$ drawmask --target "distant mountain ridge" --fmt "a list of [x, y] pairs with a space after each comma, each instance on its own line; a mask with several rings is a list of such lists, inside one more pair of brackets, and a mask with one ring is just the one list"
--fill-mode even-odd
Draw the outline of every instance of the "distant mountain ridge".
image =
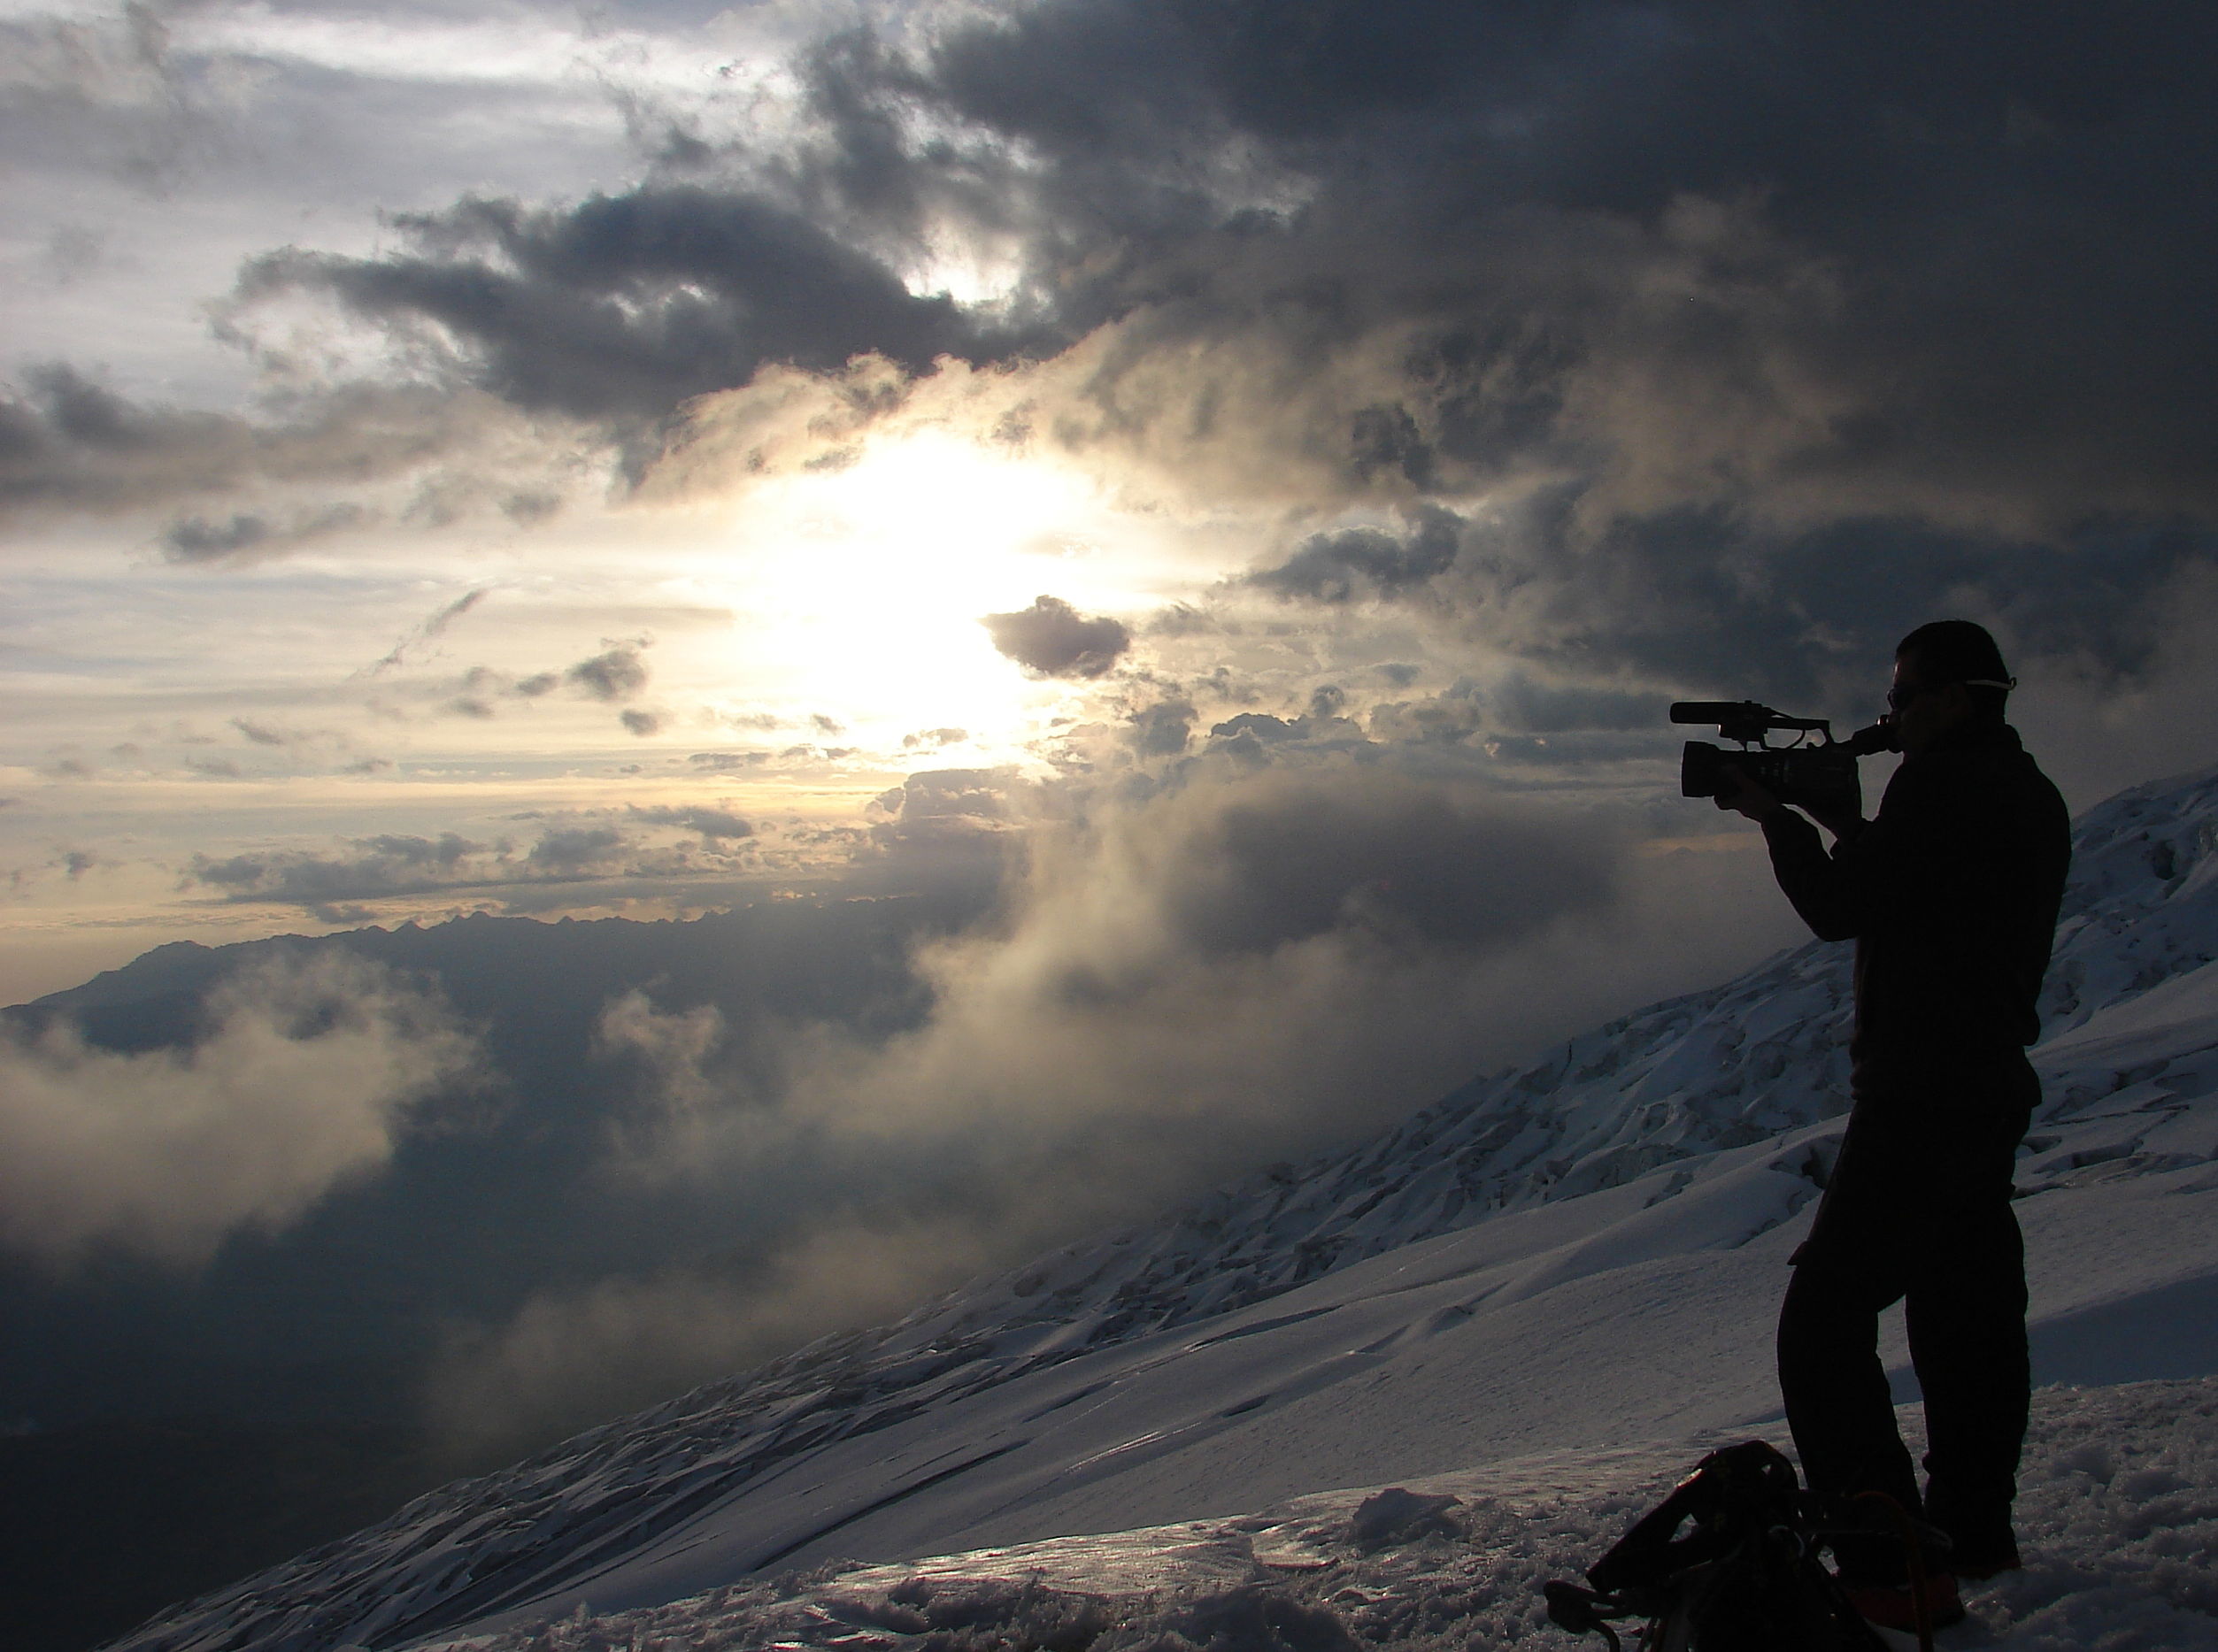
[[[1499, 1215], [1618, 1187], [1679, 1162], [1655, 1200], [1693, 1179], [1697, 1161], [1821, 1122], [1844, 1108], [1849, 949], [1814, 944], [1783, 955], [1721, 987], [1666, 1002], [1575, 1039], [1545, 1061], [1473, 1082], [1369, 1142], [1297, 1170], [1282, 1166], [1223, 1189], [1167, 1222], [1067, 1249], [942, 1297], [892, 1325], [828, 1338], [762, 1368], [589, 1433], [501, 1473], [430, 1493], [382, 1524], [203, 1600], [116, 1644], [148, 1652], [250, 1646], [305, 1652], [341, 1642], [391, 1647], [478, 1620], [586, 1574], [832, 1442], [863, 1436], [1074, 1358], [1266, 1301], [1362, 1260]], [[2167, 1118], [2162, 1059], [2108, 1066], [2110, 1043], [2075, 1033], [2218, 957], [2218, 770], [2122, 793], [2083, 817], [2045, 1001], [2052, 1112], [2115, 1096], [2119, 1111]], [[2093, 1149], [2036, 1136], [2032, 1165], [2048, 1186], [2199, 1157], [2144, 1154], [2140, 1124]], [[852, 1514], [756, 1558], [760, 1566], [823, 1538]], [[940, 1479], [976, 1466], [961, 1459], [936, 1472]]]

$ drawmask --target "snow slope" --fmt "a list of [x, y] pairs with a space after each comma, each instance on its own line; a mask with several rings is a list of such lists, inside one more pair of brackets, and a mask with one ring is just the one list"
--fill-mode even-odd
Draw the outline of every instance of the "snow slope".
[[[1366, 1646], [1452, 1652], [1535, 1640], [1543, 1648], [1583, 1646], [1548, 1626], [1536, 1583], [1550, 1577], [1575, 1578], [1706, 1449], [1725, 1435], [1669, 1444], [1543, 1454], [1382, 1488], [1311, 1494], [1246, 1516], [975, 1552], [891, 1566], [844, 1563], [730, 1585], [667, 1604], [601, 1615], [581, 1610], [551, 1625], [438, 1642], [452, 1652], [983, 1652], [990, 1648], [1089, 1648], [1089, 1652], [1184, 1652], [1215, 1644], [1271, 1652], [1355, 1652]], [[2020, 1652], [2218, 1647], [2218, 1379], [2045, 1391], [2036, 1396], [2017, 1507], [2028, 1567], [1968, 1596], [1970, 1621], [1942, 1636], [1951, 1648], [2005, 1645]], [[1905, 1430], [1921, 1447], [1913, 1411]]]
[[[932, 1303], [896, 1325], [835, 1339], [577, 1439], [502, 1474], [434, 1492], [381, 1525], [199, 1602], [118, 1643], [135, 1648], [387, 1647], [589, 1613], [649, 1610], [759, 1572], [856, 1555], [891, 1558], [1251, 1511], [1320, 1490], [1468, 1468], [1482, 1477], [1544, 1449], [1585, 1454], [1662, 1440], [1649, 1475], [1684, 1464], [1692, 1440], [1760, 1427], [1775, 1418], [1767, 1339], [1784, 1266], [1829, 1165], [1842, 1099], [1847, 949], [1809, 946], [1720, 987], [1662, 1004], [1577, 1039], [1546, 1063], [1475, 1083], [1355, 1151], [1228, 1188], [1173, 1223], [1067, 1249]], [[2049, 1096], [2022, 1164], [2040, 1379], [2099, 1384], [2218, 1373], [2218, 772], [2118, 796], [2083, 818], [2039, 1051]]]

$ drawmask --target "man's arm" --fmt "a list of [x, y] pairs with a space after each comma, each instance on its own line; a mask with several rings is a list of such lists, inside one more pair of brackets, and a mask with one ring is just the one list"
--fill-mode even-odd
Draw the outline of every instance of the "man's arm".
[[1860, 896], [1863, 881], [1841, 857], [1843, 850], [1860, 835], [1868, 823], [1860, 816], [1828, 812], [1820, 818], [1837, 840], [1834, 854], [1827, 854], [1815, 826], [1739, 770], [1728, 766], [1724, 771], [1737, 785], [1716, 795], [1717, 807], [1739, 812], [1762, 826], [1776, 879], [1798, 914], [1821, 940], [1854, 939], [1864, 926]]

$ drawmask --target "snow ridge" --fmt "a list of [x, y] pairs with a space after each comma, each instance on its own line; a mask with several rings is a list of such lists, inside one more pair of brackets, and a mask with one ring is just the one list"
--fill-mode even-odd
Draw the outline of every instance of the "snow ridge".
[[[433, 1491], [377, 1525], [207, 1597], [115, 1644], [135, 1652], [197, 1652], [246, 1645], [285, 1652], [397, 1645], [479, 1619], [589, 1572], [817, 1448], [863, 1435], [1071, 1358], [1258, 1302], [1367, 1258], [1506, 1212], [1621, 1186], [1680, 1161], [1670, 1192], [1693, 1177], [1692, 1161], [1826, 1120], [1844, 1107], [1850, 949], [1816, 943], [1785, 953], [1723, 986], [1663, 1003], [1579, 1037], [1542, 1063], [1476, 1080], [1367, 1143], [1298, 1169], [1281, 1166], [1215, 1193], [1172, 1221], [1066, 1249], [926, 1304], [896, 1325], [824, 1339], [768, 1365], [592, 1431], [497, 1474]], [[2052, 1134], [2036, 1135], [2028, 1185], [2040, 1187], [2206, 1161], [2213, 1145], [2166, 1131], [2211, 1084], [2191, 1057], [2218, 1063], [2200, 1000], [2176, 1007], [2180, 1035], [2167, 1045], [2139, 1030], [2122, 1068], [2108, 1021], [2129, 1004], [2163, 1023], [2168, 999], [2218, 954], [2218, 770], [2122, 794], [2082, 818], [2046, 1003]]]

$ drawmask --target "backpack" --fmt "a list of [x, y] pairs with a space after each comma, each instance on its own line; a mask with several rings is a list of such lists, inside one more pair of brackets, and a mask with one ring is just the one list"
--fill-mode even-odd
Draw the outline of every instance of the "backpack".
[[1637, 1521], [1586, 1574], [1591, 1589], [1552, 1580], [1543, 1587], [1552, 1622], [1575, 1633], [1598, 1633], [1619, 1652], [1615, 1619], [1646, 1618], [1643, 1652], [1883, 1652], [1887, 1643], [1860, 1617], [1816, 1556], [1831, 1526], [1813, 1496], [1801, 1491], [1793, 1464], [1766, 1441], [1752, 1441], [1712, 1453], [1654, 1510]]

